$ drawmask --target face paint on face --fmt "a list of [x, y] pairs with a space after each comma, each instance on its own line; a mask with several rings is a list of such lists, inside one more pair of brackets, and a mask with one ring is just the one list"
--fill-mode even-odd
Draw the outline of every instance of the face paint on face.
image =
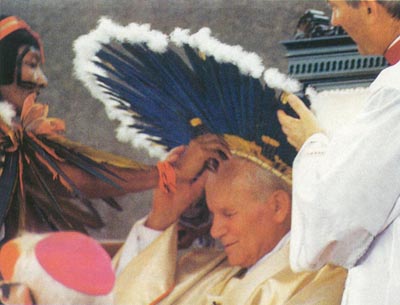
[[39, 50], [34, 47], [30, 46], [26, 46], [21, 48], [20, 52], [17, 58], [16, 75], [17, 85], [25, 89], [30, 90], [34, 90], [38, 93], [39, 89], [47, 86], [47, 79], [42, 70], [41, 65], [41, 55]]
[[41, 89], [47, 86], [47, 79], [41, 67], [42, 60], [40, 50], [32, 46], [23, 45], [19, 48], [18, 53], [13, 83], [0, 86], [0, 92], [1, 98], [14, 105], [17, 111], [20, 112], [26, 98], [33, 93], [39, 94]]

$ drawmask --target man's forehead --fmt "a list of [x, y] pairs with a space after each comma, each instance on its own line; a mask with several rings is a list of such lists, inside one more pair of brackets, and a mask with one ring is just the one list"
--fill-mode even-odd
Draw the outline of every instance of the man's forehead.
[[[266, 169], [260, 167], [260, 166], [253, 162], [243, 158], [235, 156], [228, 161], [225, 161], [221, 163], [217, 171], [213, 173], [209, 173], [206, 184], [206, 190], [211, 189], [215, 192], [220, 192], [229, 189], [232, 193], [238, 190], [245, 191], [243, 190], [253, 191], [258, 188], [258, 185], [268, 179], [269, 175]], [[256, 177], [265, 176], [262, 180], [256, 178]]]

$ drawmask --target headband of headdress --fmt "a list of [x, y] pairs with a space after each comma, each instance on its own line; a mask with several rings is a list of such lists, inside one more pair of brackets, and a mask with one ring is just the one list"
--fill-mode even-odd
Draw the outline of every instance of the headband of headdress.
[[25, 30], [36, 40], [38, 45], [40, 49], [42, 63], [44, 63], [44, 54], [43, 45], [39, 34], [33, 31], [28, 24], [21, 19], [15, 16], [9, 16], [0, 21], [0, 42], [4, 38], [13, 33], [19, 30]]
[[163, 156], [170, 148], [187, 143], [196, 135], [189, 121], [198, 117], [210, 132], [224, 135], [234, 154], [251, 160], [268, 169], [290, 184], [292, 162], [296, 153], [293, 147], [288, 143], [277, 119], [276, 111], [282, 106], [276, 97], [276, 92], [268, 86], [271, 79], [275, 81], [281, 77], [281, 87], [292, 92], [300, 90], [300, 84], [270, 70], [266, 71], [258, 54], [246, 52], [242, 47], [223, 44], [211, 35], [211, 31], [206, 27], [192, 35], [189, 31], [177, 28], [168, 36], [158, 31], [152, 30], [149, 25], [140, 25], [133, 23], [124, 28], [103, 17], [96, 29], [78, 39], [74, 44], [76, 55], [74, 62], [76, 75], [89, 89], [94, 96], [104, 103], [109, 117], [121, 121], [116, 135], [121, 141], [131, 142], [134, 147], [144, 147], [154, 156]]

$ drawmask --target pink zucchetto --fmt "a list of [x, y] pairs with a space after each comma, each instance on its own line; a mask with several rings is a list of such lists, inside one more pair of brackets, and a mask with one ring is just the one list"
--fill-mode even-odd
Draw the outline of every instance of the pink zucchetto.
[[46, 272], [55, 280], [67, 287], [86, 294], [96, 296], [110, 293], [114, 285], [115, 277], [110, 258], [104, 249], [93, 239], [83, 234], [76, 232], [58, 232], [52, 234], [37, 243], [35, 250], [35, 254], [39, 263]]

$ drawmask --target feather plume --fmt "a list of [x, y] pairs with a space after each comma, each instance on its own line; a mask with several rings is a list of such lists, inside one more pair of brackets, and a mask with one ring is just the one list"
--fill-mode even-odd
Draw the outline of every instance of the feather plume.
[[[86, 233], [86, 227], [99, 228], [105, 224], [91, 202], [86, 199], [72, 179], [62, 170], [61, 163], [66, 162], [101, 181], [109, 184], [116, 188], [120, 188], [117, 182], [119, 178], [104, 166], [104, 162], [126, 168], [142, 168], [134, 162], [128, 162], [121, 158], [115, 158], [109, 154], [101, 153], [69, 141], [59, 134], [64, 130], [64, 124], [62, 120], [54, 118], [48, 118], [48, 106], [35, 102], [35, 95], [30, 95], [24, 103], [19, 122], [15, 121], [10, 126], [6, 123], [7, 119], [0, 118], [0, 144], [2, 150], [0, 172], [0, 226], [7, 219], [6, 238], [20, 230], [28, 230], [36, 226], [57, 230], [78, 230]], [[107, 200], [110, 206], [119, 210], [121, 209], [115, 201]], [[16, 221], [14, 212], [21, 216]], [[67, 200], [65, 196], [74, 198]], [[75, 200], [79, 204], [74, 204]]]
[[12, 119], [16, 116], [16, 112], [15, 109], [10, 103], [6, 102], [0, 102], [0, 116], [6, 124], [11, 125]]
[[[134, 24], [126, 26], [123, 31], [133, 29], [143, 31], [143, 41], [128, 41], [121, 39], [120, 35], [111, 35], [109, 30], [104, 27], [113, 28], [108, 19], [101, 19], [97, 29], [79, 38], [74, 45], [76, 56], [74, 68], [76, 76], [84, 83], [93, 95], [105, 104], [109, 117], [119, 120], [120, 124], [117, 130], [118, 139], [129, 142], [135, 147], [148, 149], [150, 155], [161, 157], [170, 149], [179, 145], [186, 144], [196, 135], [189, 121], [194, 118], [199, 118], [211, 133], [223, 134], [238, 155], [254, 160], [290, 182], [291, 164], [296, 153], [293, 147], [288, 144], [277, 119], [276, 112], [281, 106], [275, 95], [275, 91], [262, 80], [265, 70], [261, 59], [257, 54], [246, 51], [240, 46], [232, 46], [221, 42], [213, 36], [209, 28], [202, 28], [197, 33], [191, 34], [189, 29], [176, 28], [168, 37], [154, 30]], [[299, 83], [279, 74], [279, 81], [272, 85], [291, 92], [300, 90]], [[156, 49], [148, 42], [162, 38], [166, 44], [165, 48]], [[86, 52], [84, 43], [94, 40], [99, 48], [88, 48], [91, 52]], [[100, 36], [104, 40], [97, 39], [96, 35]], [[278, 74], [275, 68], [274, 77]], [[191, 215], [190, 219], [197, 219]]]
[[302, 85], [298, 80], [291, 78], [287, 75], [282, 73], [276, 68], [268, 68], [264, 73], [264, 80], [268, 85], [269, 87], [291, 93], [296, 93], [301, 91], [303, 86]]
[[[191, 34], [189, 29], [176, 28], [168, 37], [160, 32], [150, 29], [150, 25], [142, 26], [134, 23], [122, 28], [106, 18], [101, 18], [95, 30], [78, 38], [74, 45], [76, 56], [74, 62], [75, 74], [87, 87], [94, 96], [104, 103], [109, 119], [116, 119], [121, 123], [115, 132], [119, 141], [131, 143], [133, 147], [144, 148], [154, 157], [163, 158], [170, 148], [188, 142], [192, 136], [192, 131], [188, 123], [191, 118], [200, 117], [213, 132], [237, 134], [254, 139], [254, 126], [265, 127], [265, 123], [256, 123], [255, 116], [260, 118], [268, 111], [263, 108], [262, 104], [269, 101], [273, 95], [272, 91], [261, 84], [260, 79], [265, 70], [261, 59], [257, 54], [245, 51], [241, 46], [233, 46], [225, 44], [213, 37], [209, 28], [200, 29], [197, 33]], [[121, 32], [129, 31], [143, 39], [139, 41], [123, 39], [130, 35], [112, 34], [115, 27]], [[285, 88], [292, 92], [295, 82], [285, 79]], [[151, 42], [159, 41], [163, 47], [155, 49]], [[96, 44], [96, 48], [86, 46], [86, 44]], [[138, 36], [137, 31], [142, 31]]]
[[[77, 52], [78, 56], [74, 59], [75, 74], [78, 79], [82, 80], [94, 96], [104, 103], [108, 115], [111, 120], [118, 119], [121, 123], [118, 132], [117, 137], [120, 141], [131, 142], [133, 146], [142, 147], [148, 147], [150, 144], [146, 137], [137, 133], [131, 126], [135, 125], [135, 121], [129, 112], [126, 107], [119, 108], [122, 106], [128, 105], [120, 100], [116, 100], [111, 96], [105, 94], [101, 87], [97, 86], [97, 78], [102, 76], [106, 77], [107, 73], [101, 66], [97, 65], [94, 59], [95, 54], [101, 49], [103, 45], [109, 43], [112, 38], [121, 43], [143, 44], [156, 53], [164, 52], [168, 44], [167, 36], [157, 31], [151, 30], [150, 25], [146, 24], [142, 25], [132, 23], [125, 28], [111, 21], [110, 19], [104, 17], [99, 20], [97, 28], [91, 32], [77, 39], [74, 43], [74, 50], [86, 50], [83, 52]], [[152, 153], [160, 157], [166, 155], [159, 148]]]

